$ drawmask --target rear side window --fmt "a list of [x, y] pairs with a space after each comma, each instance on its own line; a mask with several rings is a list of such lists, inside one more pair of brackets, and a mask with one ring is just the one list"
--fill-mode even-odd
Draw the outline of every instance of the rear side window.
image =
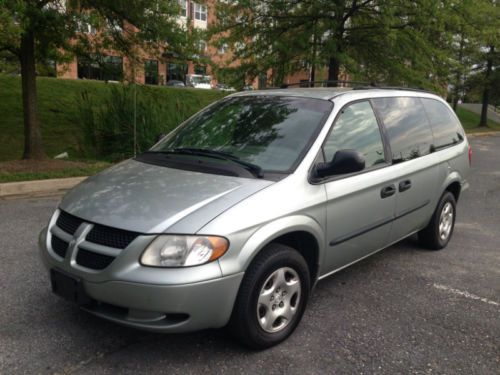
[[373, 103], [381, 118], [385, 125], [389, 139], [392, 153], [393, 163], [409, 160], [429, 154], [433, 143], [433, 138], [429, 123], [423, 106], [419, 98], [405, 97], [392, 97], [390, 98], [379, 98], [373, 99]]
[[447, 106], [440, 102], [433, 99], [421, 98], [424, 107], [429, 119], [434, 137], [434, 145], [437, 150], [460, 142], [463, 138], [459, 124]]
[[372, 108], [368, 101], [363, 101], [352, 104], [342, 109], [324, 146], [325, 159], [330, 162], [337, 151], [345, 149], [353, 149], [363, 154], [365, 158], [365, 167], [368, 168], [376, 164], [385, 162], [384, 153], [384, 149], [378, 124]]

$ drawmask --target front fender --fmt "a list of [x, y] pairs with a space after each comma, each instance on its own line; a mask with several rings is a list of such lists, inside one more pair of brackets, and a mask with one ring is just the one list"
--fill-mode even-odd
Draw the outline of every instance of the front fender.
[[325, 237], [323, 229], [318, 222], [309, 216], [301, 215], [294, 215], [275, 220], [264, 225], [254, 232], [243, 245], [240, 251], [235, 251], [228, 257], [222, 257], [220, 260], [220, 267], [224, 276], [247, 270], [248, 267], [257, 254], [268, 244], [280, 236], [293, 232], [300, 231], [307, 232], [314, 236], [318, 244], [318, 257], [319, 265], [323, 264], [325, 249]]

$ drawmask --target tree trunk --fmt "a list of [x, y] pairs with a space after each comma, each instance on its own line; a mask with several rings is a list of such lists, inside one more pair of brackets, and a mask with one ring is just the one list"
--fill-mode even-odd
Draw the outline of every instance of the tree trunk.
[[[339, 80], [340, 68], [340, 64], [338, 60], [334, 57], [330, 57], [329, 61], [328, 72], [328, 81], [337, 81]], [[328, 82], [327, 86], [330, 87], [334, 87], [338, 86], [338, 82]]]
[[456, 75], [455, 83], [453, 93], [453, 100], [452, 104], [453, 106], [453, 110], [456, 112], [458, 104], [460, 93], [460, 92], [462, 85], [461, 77], [462, 77], [461, 71], [463, 64], [464, 37], [462, 32], [460, 35], [459, 51], [458, 58], [459, 67], [457, 68]]
[[34, 51], [35, 45], [34, 35], [32, 31], [28, 31], [22, 35], [21, 41], [20, 58], [22, 82], [22, 95], [24, 122], [24, 138], [25, 142], [24, 147], [23, 159], [42, 159], [46, 157], [43, 147], [37, 110], [36, 74], [35, 55]]
[[489, 102], [490, 92], [490, 86], [491, 84], [489, 80], [491, 75], [492, 70], [493, 60], [494, 46], [490, 46], [490, 50], [488, 54], [486, 71], [485, 78], [485, 84], [482, 97], [482, 102], [481, 117], [480, 122], [478, 126], [481, 127], [487, 127], [487, 119], [488, 121], [487, 115]]
[[309, 79], [310, 83], [309, 87], [314, 87], [316, 78], [315, 79], [316, 73], [316, 65], [317, 45], [316, 25], [316, 21], [314, 21], [313, 26], [313, 39], [311, 65], [310, 75]]

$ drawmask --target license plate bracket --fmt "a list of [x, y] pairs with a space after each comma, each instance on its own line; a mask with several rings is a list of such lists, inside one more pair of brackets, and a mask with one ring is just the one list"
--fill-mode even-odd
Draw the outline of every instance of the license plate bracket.
[[52, 291], [57, 295], [71, 302], [76, 303], [79, 305], [85, 305], [90, 303], [91, 301], [90, 297], [85, 292], [82, 281], [75, 277], [68, 275], [57, 270], [52, 269], [50, 272], [51, 283], [52, 287]]

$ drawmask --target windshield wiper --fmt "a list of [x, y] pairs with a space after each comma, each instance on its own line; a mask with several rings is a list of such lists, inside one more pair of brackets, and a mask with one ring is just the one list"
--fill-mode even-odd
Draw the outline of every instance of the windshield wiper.
[[263, 177], [262, 168], [255, 164], [241, 160], [236, 156], [232, 154], [227, 152], [198, 148], [176, 148], [168, 152], [205, 156], [233, 162], [238, 164], [242, 166], [256, 176], [256, 177], [261, 178]]

